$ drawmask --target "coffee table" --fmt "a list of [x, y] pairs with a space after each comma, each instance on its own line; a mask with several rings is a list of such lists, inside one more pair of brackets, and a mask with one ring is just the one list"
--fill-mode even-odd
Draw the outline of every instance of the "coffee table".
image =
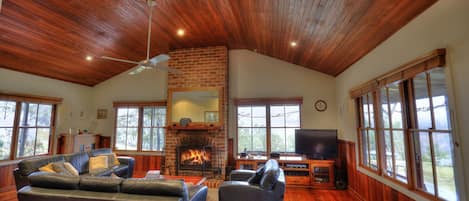
[[196, 185], [203, 185], [207, 178], [206, 177], [198, 176], [184, 176], [166, 175], [160, 175], [160, 171], [158, 170], [149, 170], [144, 178], [151, 179], [160, 179], [177, 180], [177, 179], [181, 180], [181, 179], [186, 183]]

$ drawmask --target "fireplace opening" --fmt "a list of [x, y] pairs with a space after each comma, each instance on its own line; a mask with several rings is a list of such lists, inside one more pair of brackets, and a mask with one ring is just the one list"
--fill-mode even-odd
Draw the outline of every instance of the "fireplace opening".
[[184, 170], [201, 170], [212, 167], [211, 166], [211, 157], [212, 155], [211, 150], [212, 150], [210, 146], [182, 146], [178, 147], [178, 163], [179, 169]]

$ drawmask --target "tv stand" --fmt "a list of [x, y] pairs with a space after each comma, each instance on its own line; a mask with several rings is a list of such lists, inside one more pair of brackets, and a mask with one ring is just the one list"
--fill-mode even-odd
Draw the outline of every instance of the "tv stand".
[[[334, 182], [334, 170], [335, 160], [316, 160], [304, 159], [301, 157], [282, 157], [276, 161], [279, 161], [279, 166], [283, 169], [285, 176], [287, 186], [309, 187], [313, 188], [324, 189], [331, 189], [335, 187]], [[267, 157], [250, 159], [246, 158], [242, 158], [238, 157], [236, 160], [236, 169], [246, 169], [255, 170], [265, 164]]]

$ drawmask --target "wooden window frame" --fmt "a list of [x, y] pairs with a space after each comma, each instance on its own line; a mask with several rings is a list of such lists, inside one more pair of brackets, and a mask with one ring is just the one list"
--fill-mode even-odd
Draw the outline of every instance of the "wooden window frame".
[[[351, 98], [355, 99], [355, 106], [357, 110], [357, 129], [359, 152], [358, 156], [360, 161], [359, 166], [376, 174], [392, 182], [405, 187], [428, 199], [435, 200], [441, 200], [438, 196], [438, 186], [435, 163], [435, 157], [433, 145], [433, 138], [432, 134], [435, 132], [452, 134], [452, 130], [436, 130], [434, 113], [430, 82], [429, 71], [435, 68], [445, 67], [446, 63], [446, 49], [438, 49], [420, 57], [374, 79], [350, 90], [350, 94]], [[405, 146], [407, 161], [407, 184], [396, 179], [386, 175], [384, 171], [385, 167], [384, 146], [384, 135], [377, 135], [379, 148], [381, 162], [378, 163], [379, 171], [376, 171], [362, 164], [361, 125], [363, 120], [362, 102], [360, 98], [363, 94], [371, 93], [378, 99], [375, 103], [375, 106], [381, 104], [377, 94], [381, 88], [396, 81], [400, 81], [401, 97], [403, 110], [404, 136], [406, 141]], [[435, 193], [434, 195], [418, 187], [417, 180], [417, 169], [414, 156], [416, 152], [415, 142], [413, 138], [416, 131], [428, 133], [432, 163], [434, 189]], [[426, 73], [427, 87], [431, 111], [432, 128], [426, 129], [418, 129], [416, 126], [416, 120], [417, 116], [415, 106], [415, 102], [412, 79], [420, 73]], [[375, 124], [378, 130], [385, 131], [380, 127], [381, 107], [375, 109]], [[457, 146], [458, 143], [453, 139], [453, 143]]]
[[[166, 127], [166, 122], [168, 121], [163, 121], [164, 125], [160, 126], [153, 126], [154, 121], [153, 114], [152, 115], [151, 122], [151, 126], [145, 127], [143, 123], [144, 119], [144, 112], [145, 108], [152, 108], [152, 110], [159, 109], [163, 107], [164, 107], [166, 113], [167, 111], [167, 107], [163, 106], [143, 106], [141, 111], [142, 125], [142, 137], [141, 150], [142, 148], [141, 152], [162, 152], [165, 150], [159, 151], [147, 150], [143, 150], [143, 129], [148, 128], [152, 130], [155, 129], [165, 129]], [[153, 133], [151, 136], [151, 143], [154, 147], [153, 142]], [[166, 134], [166, 130], [165, 133], [163, 134]], [[164, 144], [163, 147], [164, 149]], [[164, 139], [166, 139], [165, 137]], [[166, 120], [166, 117], [165, 118]]]
[[[238, 133], [238, 118], [238, 106], [265, 106], [266, 108], [266, 150], [265, 154], [266, 156], [270, 155], [271, 151], [271, 134], [270, 113], [270, 105], [289, 105], [287, 104], [295, 105], [299, 105], [300, 119], [300, 129], [303, 128], [302, 121], [302, 111], [301, 113], [302, 108], [303, 98], [301, 97], [293, 97], [289, 98], [250, 98], [236, 99], [234, 100], [235, 106], [235, 110], [236, 118], [235, 122], [236, 134], [236, 153], [239, 153], [238, 146], [238, 138], [239, 140]], [[281, 155], [297, 155], [294, 153], [286, 152]], [[281, 126], [277, 128], [282, 128]], [[263, 128], [265, 127], [260, 127]], [[273, 127], [276, 128], [278, 127]]]
[[[407, 120], [409, 119], [408, 104], [406, 93], [404, 90], [407, 85], [407, 79], [398, 83], [401, 103], [402, 117], [403, 128], [395, 128], [391, 125], [393, 123], [391, 114], [390, 112], [388, 117], [389, 123], [389, 128], [384, 128], [384, 126], [380, 126], [379, 134], [381, 137], [380, 142], [382, 145], [382, 161], [381, 168], [382, 176], [391, 181], [397, 184], [408, 188], [412, 186], [413, 178], [411, 159], [411, 154], [410, 135], [408, 127], [409, 124]], [[396, 178], [397, 176], [395, 156], [393, 132], [395, 129], [402, 132], [404, 136], [404, 148], [406, 159], [406, 172], [407, 174], [406, 183]], [[385, 153], [386, 155], [385, 146], [386, 146], [384, 132], [389, 130], [390, 134], [391, 143], [393, 168], [394, 175], [390, 176], [386, 174], [387, 170], [386, 160]], [[386, 90], [387, 103], [388, 111], [391, 112], [390, 105], [390, 101], [389, 90], [387, 85], [379, 89], [385, 88]], [[382, 110], [379, 106], [379, 121], [381, 125], [382, 119]], [[381, 106], [382, 102], [379, 99], [378, 102]]]
[[[4, 101], [8, 101], [15, 102], [15, 112], [14, 121], [12, 129], [12, 134], [10, 156], [8, 159], [4, 159], [0, 161], [5, 161], [21, 159], [30, 158], [52, 154], [55, 143], [56, 119], [57, 105], [62, 103], [63, 98], [50, 97], [34, 95], [15, 93], [0, 93], [0, 100]], [[50, 123], [50, 127], [42, 127], [45, 128], [49, 128], [50, 130], [49, 138], [48, 143], [48, 149], [47, 153], [30, 156], [21, 157], [17, 157], [17, 148], [20, 126], [20, 122], [22, 106], [22, 103], [44, 104], [48, 104], [52, 106]], [[40, 128], [36, 126], [35, 128]]]
[[[378, 135], [378, 130], [379, 128], [376, 122], [377, 117], [378, 117], [377, 113], [376, 94], [374, 92], [363, 94], [367, 96], [368, 101], [373, 99], [373, 120], [370, 116], [370, 109], [368, 104], [368, 117], [368, 122], [371, 126], [371, 121], [375, 122], [373, 128], [364, 125], [364, 118], [363, 101], [362, 96], [357, 97], [357, 103], [358, 115], [359, 121], [357, 121], [357, 138], [359, 142], [358, 144], [359, 148], [359, 166], [367, 170], [375, 173], [380, 174], [381, 169], [380, 168], [381, 157], [379, 156], [380, 152], [380, 145]], [[369, 138], [368, 132], [372, 129], [375, 133], [375, 139], [376, 159], [377, 165], [376, 169], [372, 168], [370, 161], [371, 156], [370, 152], [371, 148], [369, 143], [371, 141], [367, 138], [367, 144], [368, 156], [369, 164], [364, 164], [363, 151], [364, 148], [362, 144], [362, 132], [366, 132], [366, 137]]]
[[[114, 152], [125, 153], [137, 153], [135, 152], [144, 153], [162, 153], [165, 151], [146, 151], [142, 150], [143, 123], [143, 112], [145, 107], [166, 107], [166, 112], [168, 112], [167, 107], [167, 101], [137, 101], [139, 102], [133, 101], [132, 102], [126, 101], [114, 101], [113, 106], [115, 111], [114, 126], [114, 132], [113, 143], [112, 148]], [[118, 117], [117, 112], [119, 108], [138, 108], [138, 114], [137, 137], [137, 150], [124, 150], [116, 149], [117, 123]], [[162, 126], [166, 128], [166, 125]]]
[[[430, 114], [432, 127], [427, 129], [422, 129], [418, 128], [417, 118], [418, 119], [416, 108], [416, 99], [414, 95], [413, 82], [412, 78], [409, 81], [408, 89], [410, 94], [408, 101], [409, 101], [410, 109], [414, 112], [411, 112], [410, 119], [410, 124], [409, 129], [410, 138], [414, 138], [415, 133], [419, 134], [421, 132], [429, 133], [428, 134], [430, 149], [430, 153], [432, 165], [432, 176], [434, 187], [434, 195], [420, 188], [418, 182], [418, 178], [419, 176], [417, 172], [416, 161], [417, 160], [414, 155], [412, 159], [413, 172], [415, 181], [413, 186], [416, 191], [420, 194], [428, 198], [433, 199], [440, 200], [438, 189], [438, 179], [436, 167], [436, 163], [435, 150], [433, 140], [433, 133], [444, 133], [452, 135], [453, 130], [442, 130], [436, 128], [435, 119], [433, 100], [431, 79], [429, 71], [425, 71], [426, 80], [427, 88], [427, 93], [429, 101]], [[411, 144], [413, 150], [418, 149], [415, 146], [415, 142]], [[412, 153], [417, 153], [416, 151]], [[453, 141], [454, 144], [454, 138]], [[456, 168], [456, 166], [453, 167]]]

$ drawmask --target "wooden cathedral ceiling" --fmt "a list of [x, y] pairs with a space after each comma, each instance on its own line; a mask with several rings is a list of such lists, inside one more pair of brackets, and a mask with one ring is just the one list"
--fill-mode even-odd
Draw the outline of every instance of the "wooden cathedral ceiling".
[[[230, 49], [249, 49], [257, 52], [334, 76], [338, 75], [398, 30], [416, 16], [433, 4], [437, 0], [249, 0], [158, 0], [153, 15], [151, 51], [152, 56], [175, 49], [221, 45], [225, 45]], [[146, 37], [148, 9], [144, 0], [4, 0], [0, 15], [0, 67], [6, 68], [76, 83], [93, 86], [134, 66], [95, 58], [103, 55], [117, 57], [133, 60], [143, 60], [146, 54]], [[186, 29], [185, 37], [178, 37], [175, 32], [180, 28]], [[84, 60], [87, 54], [96, 57], [90, 62]], [[294, 48], [290, 47], [290, 41], [297, 41], [298, 46]]]

